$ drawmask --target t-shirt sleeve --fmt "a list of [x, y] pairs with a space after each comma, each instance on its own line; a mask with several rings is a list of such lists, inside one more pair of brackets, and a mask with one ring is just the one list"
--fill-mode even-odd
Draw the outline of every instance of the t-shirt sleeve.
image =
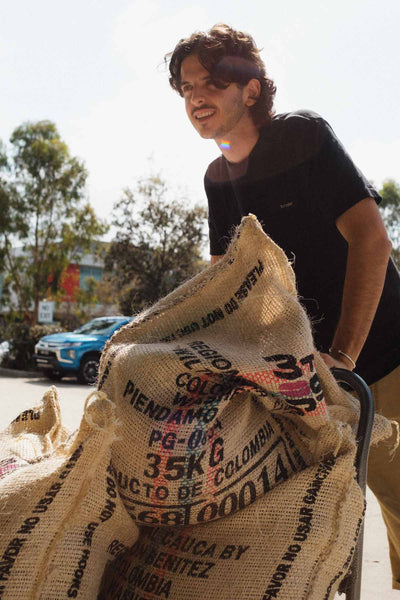
[[323, 215], [329, 220], [335, 220], [347, 210], [365, 198], [370, 197], [374, 198], [378, 204], [381, 200], [381, 196], [356, 166], [328, 123], [319, 117], [316, 121], [316, 129], [314, 133], [318, 139], [318, 150], [314, 157], [311, 176], [311, 181], [313, 182], [314, 192], [313, 196], [318, 203]]

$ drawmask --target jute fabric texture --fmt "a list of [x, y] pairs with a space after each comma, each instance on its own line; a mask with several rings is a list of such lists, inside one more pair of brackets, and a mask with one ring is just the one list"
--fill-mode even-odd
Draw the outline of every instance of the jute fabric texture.
[[[284, 253], [265, 235], [254, 216], [245, 217], [223, 259], [173, 292], [112, 337], [103, 353], [98, 386], [115, 404], [120, 425], [118, 439], [113, 442], [111, 470], [128, 514], [141, 527], [137, 544], [107, 567], [99, 596], [101, 600], [197, 599], [331, 600], [351, 561], [364, 509], [363, 496], [354, 479], [355, 442], [352, 428], [357, 421], [354, 401], [338, 387], [327, 367], [314, 350], [310, 324], [297, 298], [294, 274]], [[376, 419], [375, 441], [391, 435], [391, 425], [383, 419]]]
[[[350, 563], [364, 509], [363, 497], [354, 479], [354, 428], [357, 421], [357, 403], [340, 389], [314, 349], [310, 325], [296, 295], [294, 274], [284, 254], [264, 233], [254, 217], [245, 218], [223, 261], [189, 281], [114, 335], [103, 353], [97, 390], [88, 396], [79, 429], [70, 436], [62, 426], [55, 387], [44, 396], [43, 404], [19, 415], [0, 437], [0, 583], [1, 600], [59, 600], [71, 597], [86, 600], [214, 599], [223, 600], [331, 600]], [[383, 418], [375, 419], [374, 442], [391, 437], [393, 427]]]
[[116, 419], [113, 404], [100, 393], [89, 396], [79, 430], [69, 437], [62, 427], [56, 389], [52, 388], [44, 397], [43, 405], [20, 414], [0, 438], [1, 457], [3, 461], [3, 476], [0, 480], [0, 598], [10, 600], [54, 600], [79, 597], [88, 600], [96, 598], [105, 564], [117, 554], [133, 544], [137, 537], [137, 527], [127, 513], [118, 495], [115, 482], [109, 472], [111, 442], [115, 435]]
[[0, 479], [20, 467], [28, 464], [35, 459], [41, 460], [52, 453], [58, 445], [67, 439], [68, 433], [61, 423], [61, 415], [56, 388], [53, 386], [44, 396], [40, 404], [22, 412], [4, 431], [0, 432]]

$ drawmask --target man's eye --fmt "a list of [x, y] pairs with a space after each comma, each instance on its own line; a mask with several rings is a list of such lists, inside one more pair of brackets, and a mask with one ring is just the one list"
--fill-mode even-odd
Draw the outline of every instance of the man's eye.
[[183, 85], [181, 89], [183, 94], [185, 94], [191, 91], [192, 87], [193, 86], [187, 85], [184, 86]]

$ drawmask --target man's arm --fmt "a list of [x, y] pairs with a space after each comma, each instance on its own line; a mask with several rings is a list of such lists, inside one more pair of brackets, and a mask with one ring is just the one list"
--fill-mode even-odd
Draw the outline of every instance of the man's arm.
[[345, 356], [337, 352], [338, 350], [348, 355], [356, 362], [368, 335], [382, 293], [391, 246], [381, 215], [374, 199], [367, 197], [340, 215], [336, 222], [337, 228], [348, 243], [348, 253], [340, 319], [331, 346], [335, 358], [326, 354], [321, 354], [329, 368], [334, 366], [353, 370], [353, 365]]
[[[348, 253], [340, 319], [331, 345], [333, 349], [339, 350], [347, 354], [356, 362], [367, 337], [382, 293], [391, 246], [381, 215], [374, 199], [366, 198], [343, 213], [336, 221], [336, 225], [342, 235], [348, 243]], [[327, 354], [320, 353], [329, 367], [338, 367], [353, 370], [353, 365], [349, 360], [338, 353], [333, 357]], [[211, 255], [211, 266], [222, 259], [222, 255]]]
[[221, 259], [223, 255], [211, 255], [210, 258], [210, 262], [211, 266], [215, 264]]

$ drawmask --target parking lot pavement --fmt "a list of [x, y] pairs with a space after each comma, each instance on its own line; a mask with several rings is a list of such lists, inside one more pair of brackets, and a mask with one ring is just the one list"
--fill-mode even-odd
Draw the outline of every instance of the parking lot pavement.
[[378, 503], [371, 491], [367, 489], [367, 508], [363, 560], [363, 575], [361, 600], [400, 600], [400, 590], [392, 590], [391, 585], [391, 575], [388, 545], [385, 528]]
[[[22, 411], [39, 404], [43, 395], [54, 383], [45, 378], [20, 378], [0, 377], [0, 430], [4, 428]], [[63, 425], [72, 431], [79, 426], [85, 400], [89, 394], [94, 388], [90, 386], [78, 384], [76, 380], [71, 378], [56, 383], [57, 390], [62, 413], [62, 419]]]
[[[363, 571], [361, 600], [400, 600], [400, 591], [392, 591], [391, 586], [391, 580], [386, 533], [378, 504], [372, 493], [368, 489], [367, 496], [367, 506], [363, 561]], [[31, 379], [0, 377], [0, 430], [7, 426], [21, 411], [39, 404], [43, 394], [51, 387], [52, 382], [44, 378]], [[94, 388], [78, 384], [75, 379], [70, 378], [56, 383], [62, 414], [63, 425], [72, 431], [78, 427], [81, 419], [85, 400]], [[343, 600], [344, 596], [337, 596], [338, 600]]]

